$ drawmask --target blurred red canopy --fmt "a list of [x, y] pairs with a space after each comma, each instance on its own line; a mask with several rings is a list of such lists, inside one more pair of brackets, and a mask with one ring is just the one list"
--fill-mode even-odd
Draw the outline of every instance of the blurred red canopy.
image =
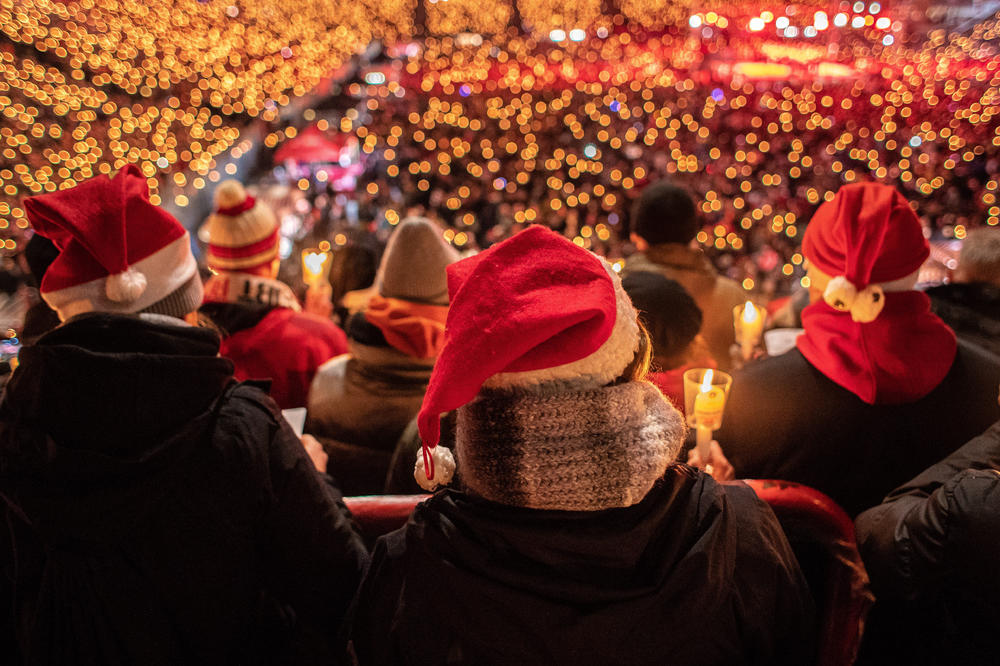
[[344, 142], [329, 138], [313, 124], [300, 132], [297, 136], [284, 142], [275, 153], [275, 162], [284, 162], [290, 160], [302, 163], [338, 163]]

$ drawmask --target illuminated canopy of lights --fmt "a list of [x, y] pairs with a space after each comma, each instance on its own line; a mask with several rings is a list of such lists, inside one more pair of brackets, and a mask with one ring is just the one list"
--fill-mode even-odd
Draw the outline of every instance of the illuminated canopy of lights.
[[433, 34], [446, 35], [464, 32], [480, 33], [490, 35], [500, 35], [508, 29], [513, 13], [513, 8], [509, 1], [485, 2], [481, 0], [440, 0], [426, 4], [428, 30]]
[[[663, 2], [656, 0], [618, 0], [621, 15], [602, 16], [602, 0], [353, 0], [344, 3], [325, 0], [0, 0], [0, 240], [4, 253], [16, 252], [25, 223], [21, 197], [70, 186], [86, 178], [136, 162], [147, 176], [156, 202], [164, 178], [178, 185], [219, 180], [221, 158], [250, 148], [245, 130], [252, 118], [276, 119], [280, 108], [313, 88], [348, 58], [377, 38], [391, 44], [421, 37], [422, 48], [406, 62], [405, 73], [428, 98], [412, 125], [384, 136], [348, 114], [335, 129], [355, 134], [366, 153], [389, 151], [429, 123], [457, 128], [447, 159], [496, 188], [518, 188], [520, 174], [500, 177], [490, 171], [496, 145], [464, 144], [460, 134], [489, 122], [511, 133], [501, 150], [523, 155], [534, 171], [599, 169], [601, 152], [637, 143], [666, 151], [676, 172], [703, 168], [693, 150], [702, 145], [746, 193], [820, 166], [792, 140], [783, 172], [751, 184], [744, 174], [768, 150], [766, 137], [776, 134], [822, 139], [823, 163], [842, 180], [859, 177], [848, 164], [861, 164], [877, 178], [900, 183], [928, 195], [945, 184], [941, 173], [929, 173], [927, 155], [940, 153], [945, 171], [1000, 146], [1000, 65], [997, 20], [984, 21], [964, 36], [935, 30], [924, 44], [900, 43], [898, 25], [877, 3], [859, 3], [833, 13], [828, 2], [800, 2], [794, 15], [785, 13], [787, 3]], [[764, 94], [735, 81], [708, 96], [687, 74], [703, 60], [699, 39], [712, 54], [714, 36], [741, 30], [762, 40], [732, 39], [729, 44], [737, 59], [767, 59], [787, 66], [827, 59], [826, 68], [862, 66], [881, 80], [883, 88], [874, 95], [862, 85], [839, 84], [835, 98], [818, 82], [793, 83]], [[760, 112], [740, 137], [742, 147], [709, 147], [719, 113], [744, 108]], [[534, 133], [554, 122], [589, 142], [576, 153], [533, 155]], [[587, 195], [613, 207], [615, 192], [639, 181], [637, 174], [605, 173]], [[479, 94], [496, 96], [488, 119], [467, 116], [459, 98]], [[807, 39], [854, 26], [866, 39], [829, 44]], [[983, 219], [997, 225], [996, 182], [991, 180]], [[860, 132], [835, 125], [833, 107], [851, 111]], [[401, 93], [399, 82], [387, 81], [367, 108], [377, 109], [386, 96]], [[737, 208], [737, 223], [761, 221], [771, 210]], [[567, 205], [567, 180], [549, 174], [559, 205]], [[264, 143], [270, 147], [296, 134], [294, 126], [272, 132]], [[449, 36], [463, 30], [486, 36], [463, 46]], [[611, 117], [635, 121], [630, 134], [616, 135]], [[427, 35], [416, 35], [417, 2], [422, 2]], [[702, 209], [717, 211], [723, 201], [703, 193]], [[515, 15], [530, 31], [508, 30]], [[787, 235], [794, 222], [771, 222]], [[816, 189], [809, 197], [820, 201], [829, 191]], [[670, 107], [667, 100], [684, 100], [684, 109]], [[794, 27], [796, 39], [782, 40]]]
[[601, 0], [573, 0], [569, 2], [562, 0], [518, 0], [518, 6], [522, 17], [532, 28], [536, 35], [548, 35], [553, 30], [562, 30], [567, 33], [574, 29], [596, 29], [600, 24], [608, 22], [601, 14]]
[[[203, 176], [212, 172], [217, 157], [235, 145], [249, 117], [275, 117], [278, 108], [311, 89], [333, 68], [377, 38], [394, 40], [412, 33], [412, 3], [395, 0], [355, 0], [337, 3], [320, 0], [241, 2], [150, 0], [0, 0], [0, 118], [0, 229], [26, 226], [20, 200], [25, 195], [54, 191], [100, 173], [109, 173], [127, 163], [137, 163], [149, 179], [157, 202], [158, 173], [187, 170]], [[3, 249], [12, 250], [9, 237]]]

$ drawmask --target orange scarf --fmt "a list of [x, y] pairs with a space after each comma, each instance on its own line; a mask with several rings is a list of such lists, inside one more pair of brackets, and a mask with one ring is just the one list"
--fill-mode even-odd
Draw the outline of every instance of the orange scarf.
[[369, 301], [365, 315], [367, 321], [379, 328], [390, 345], [408, 356], [424, 359], [436, 357], [444, 342], [444, 331], [449, 306], [424, 304], [376, 295]]

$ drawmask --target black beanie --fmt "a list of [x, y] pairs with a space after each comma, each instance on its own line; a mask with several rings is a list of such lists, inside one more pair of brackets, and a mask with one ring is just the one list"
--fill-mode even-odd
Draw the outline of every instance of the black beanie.
[[51, 263], [58, 257], [59, 251], [53, 242], [47, 238], [36, 233], [29, 240], [25, 247], [24, 254], [36, 288], [40, 286], [43, 277]]
[[687, 190], [668, 181], [659, 181], [648, 186], [644, 189], [634, 205], [632, 216], [632, 225], [633, 231], [651, 245], [670, 243], [688, 244], [698, 232], [698, 223], [695, 204]]
[[627, 275], [622, 281], [623, 287], [638, 311], [640, 319], [649, 332], [653, 348], [654, 357], [664, 361], [684, 352], [698, 333], [702, 323], [702, 312], [687, 291], [677, 282], [655, 272], [636, 272]]

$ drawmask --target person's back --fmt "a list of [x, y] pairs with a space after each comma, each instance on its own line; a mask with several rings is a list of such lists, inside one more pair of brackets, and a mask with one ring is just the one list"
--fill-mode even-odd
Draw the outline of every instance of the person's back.
[[709, 353], [703, 338], [699, 334], [702, 322], [702, 313], [692, 298], [679, 283], [654, 272], [637, 271], [624, 277], [622, 283], [650, 336], [652, 347], [652, 370], [648, 377], [680, 411], [684, 410], [683, 373], [692, 368], [714, 368], [718, 365]]
[[735, 374], [722, 427], [715, 435], [740, 478], [776, 478], [804, 483], [829, 495], [852, 516], [879, 502], [889, 491], [943, 457], [1000, 417], [1000, 409], [990, 392], [995, 393], [1000, 374], [998, 359], [971, 345], [961, 343], [950, 371], [934, 390], [918, 400], [898, 405], [869, 404], [824, 375], [795, 349], [783, 355], [756, 361]]
[[214, 273], [205, 286], [205, 302], [200, 311], [220, 332], [223, 338], [221, 353], [234, 362], [237, 379], [271, 379], [271, 397], [284, 409], [306, 406], [309, 386], [318, 367], [327, 360], [347, 351], [346, 334], [330, 320], [301, 310], [301, 306], [290, 288], [276, 278], [280, 261], [278, 223], [272, 211], [249, 195], [238, 181], [228, 180], [220, 184], [215, 193], [216, 210], [204, 225], [203, 231], [208, 240], [207, 260]]
[[708, 345], [711, 354], [723, 369], [730, 366], [730, 349], [734, 342], [733, 308], [744, 303], [747, 298], [746, 292], [734, 281], [718, 274], [703, 252], [691, 246], [698, 229], [695, 207], [690, 195], [683, 189], [665, 181], [647, 186], [636, 203], [633, 218], [634, 227], [632, 238], [640, 251], [627, 259], [624, 274], [644, 271], [657, 272], [681, 284], [694, 299], [702, 313], [701, 333]]
[[260, 663], [334, 656], [336, 626], [346, 611], [364, 563], [364, 552], [334, 489], [325, 485], [272, 403], [260, 390], [244, 386], [230, 390], [232, 364], [217, 356], [218, 338], [207, 330], [115, 315], [82, 315], [51, 332], [22, 353], [21, 365], [7, 390], [0, 416], [1, 484], [9, 503], [13, 542], [3, 546], [4, 581], [16, 581], [11, 594], [24, 663], [176, 664]]
[[1000, 355], [1000, 228], [980, 228], [970, 231], [963, 243], [952, 282], [927, 289], [927, 294], [931, 299], [933, 311], [955, 330], [959, 337], [980, 346], [994, 354]]
[[804, 333], [797, 339], [797, 350], [751, 364], [735, 374], [722, 428], [716, 436], [740, 477], [779, 478], [808, 484], [830, 495], [852, 515], [879, 502], [888, 491], [947, 454], [1000, 417], [1000, 409], [990, 397], [1000, 382], [1000, 364], [994, 356], [970, 345], [957, 345], [954, 333], [931, 312], [928, 296], [913, 289], [919, 269], [929, 252], [919, 222], [902, 196], [886, 185], [862, 184], [844, 186], [832, 201], [819, 207], [802, 242], [817, 300], [803, 311]]
[[601, 511], [547, 511], [508, 506], [449, 489], [418, 506], [407, 527], [378, 541], [355, 621], [354, 644], [361, 664], [666, 664], [810, 664], [811, 608], [801, 593], [797, 564], [776, 521], [747, 486], [724, 486], [688, 467], [674, 464], [638, 505]]
[[456, 251], [443, 240], [439, 226], [425, 218], [407, 218], [397, 227], [385, 251], [373, 291], [365, 308], [348, 319], [349, 353], [327, 361], [318, 370], [310, 386], [306, 431], [319, 437], [330, 457], [329, 463], [348, 494], [377, 494], [384, 489], [393, 451], [404, 429], [418, 412], [443, 336], [448, 301], [445, 268], [459, 257]]
[[870, 615], [858, 663], [867, 665], [959, 663], [972, 666], [997, 663], [993, 634], [1000, 621], [1000, 579], [996, 574], [996, 563], [1000, 558], [1000, 440], [1000, 422], [953, 453], [892, 492], [883, 503], [862, 513], [856, 521], [859, 548], [878, 600]]
[[648, 367], [648, 341], [615, 274], [597, 258], [547, 230], [535, 226], [482, 253], [448, 267], [451, 302], [445, 341], [418, 419], [424, 455], [418, 457], [415, 478], [426, 490], [450, 481], [455, 465], [449, 451], [438, 444], [441, 413], [457, 409], [455, 448], [463, 490], [445, 490], [417, 507], [407, 527], [381, 538], [359, 596], [352, 638], [360, 664], [500, 664], [523, 663], [574, 664], [802, 664], [812, 659], [812, 604], [796, 560], [771, 510], [745, 486], [722, 486], [694, 469], [674, 463], [686, 433], [683, 418], [644, 377]]
[[[283, 408], [306, 407], [308, 399], [308, 389], [318, 369], [325, 361], [347, 350], [346, 334], [331, 322], [316, 315], [286, 307], [257, 306], [252, 304], [232, 303], [206, 303], [201, 309], [225, 334], [219, 352], [234, 363], [236, 377], [242, 380], [271, 379], [269, 394]], [[237, 322], [241, 321], [254, 322], [242, 329]]]
[[[29, 218], [38, 232], [53, 236], [62, 250], [42, 280], [42, 294], [65, 322], [21, 352], [20, 364], [0, 403], [0, 484], [6, 528], [0, 536], [0, 596], [9, 601], [0, 612], [0, 646], [11, 663], [42, 664], [312, 663], [335, 659], [342, 650], [336, 635], [367, 557], [336, 489], [325, 483], [273, 403], [261, 390], [234, 382], [231, 362], [218, 356], [219, 340], [215, 332], [190, 326], [179, 318], [195, 310], [201, 298], [201, 283], [181, 225], [146, 201], [145, 178], [129, 167], [111, 181], [99, 179], [27, 202]], [[102, 225], [123, 209], [130, 212], [118, 234]]]

